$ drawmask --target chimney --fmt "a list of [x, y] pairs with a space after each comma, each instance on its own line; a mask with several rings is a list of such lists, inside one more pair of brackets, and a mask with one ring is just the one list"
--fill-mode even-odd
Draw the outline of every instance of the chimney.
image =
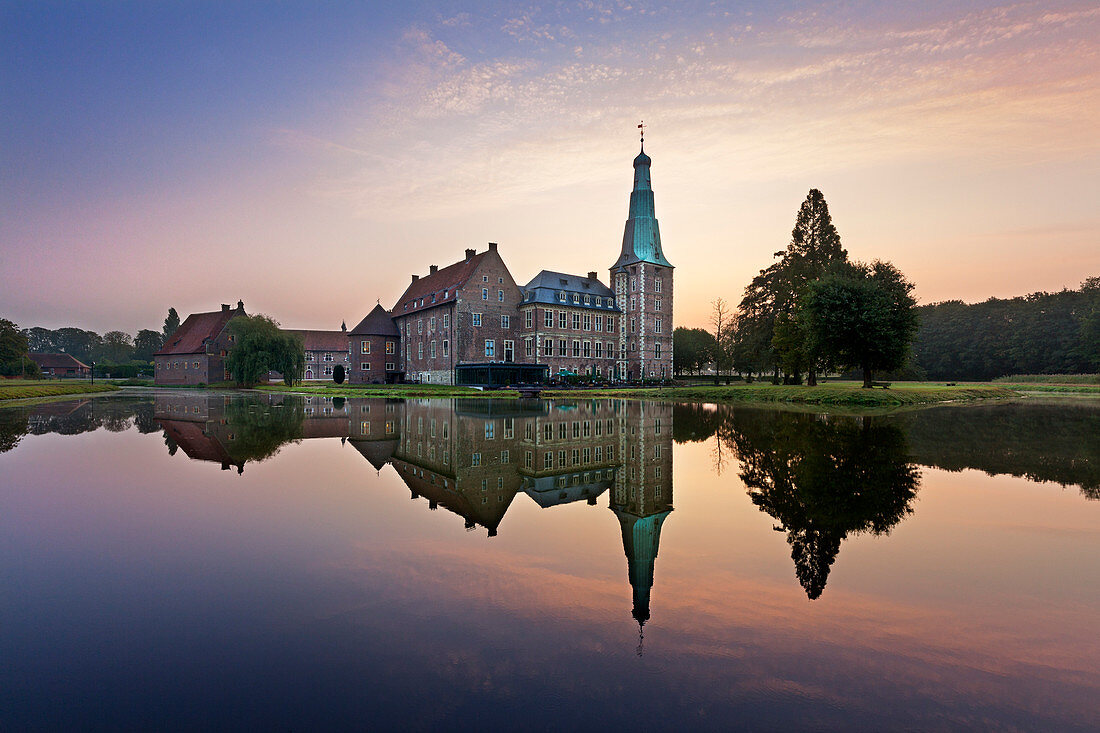
[[221, 304], [221, 311], [226, 312], [230, 310], [230, 306], [227, 304]]
[[592, 280], [596, 280], [597, 278], [597, 272], [591, 270], [588, 274], [588, 279]]
[[496, 252], [497, 250], [497, 246], [498, 246], [496, 242], [490, 242], [489, 241], [488, 246], [489, 251]]
[[418, 281], [419, 277], [420, 276], [416, 274], [412, 274], [411, 277], [411, 281], [414, 283]]
[[476, 253], [476, 249], [465, 249], [465, 259], [468, 260], [472, 259]]
[[438, 265], [430, 265], [430, 270], [429, 275], [433, 275], [437, 273], [439, 269]]

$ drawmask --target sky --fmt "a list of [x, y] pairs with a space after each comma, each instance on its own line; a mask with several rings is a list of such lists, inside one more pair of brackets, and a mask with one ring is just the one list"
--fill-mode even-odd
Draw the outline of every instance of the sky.
[[24, 327], [76, 326], [96, 331], [160, 329], [169, 306], [183, 315], [238, 301], [293, 328], [352, 328], [378, 301], [392, 307], [411, 279], [494, 241], [520, 285], [544, 269], [606, 275], [620, 250], [641, 120], [647, 124], [646, 142], [665, 254], [676, 265], [675, 325], [706, 328], [715, 298], [737, 303], [750, 279], [787, 245], [799, 205], [812, 187], [823, 191], [844, 245], [855, 260], [891, 260], [913, 281], [921, 304], [959, 298], [969, 302], [1075, 287], [1100, 271], [1100, 10], [1094, 2], [664, 2], [583, 0], [579, 2], [8, 2], [0, 3], [0, 315]]

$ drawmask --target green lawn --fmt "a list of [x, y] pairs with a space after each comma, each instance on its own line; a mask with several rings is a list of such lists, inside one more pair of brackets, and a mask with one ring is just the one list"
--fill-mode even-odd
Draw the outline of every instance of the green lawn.
[[84, 394], [117, 391], [118, 387], [114, 385], [101, 382], [93, 384], [86, 381], [27, 380], [2, 380], [0, 384], [0, 401]]
[[[1017, 392], [1000, 386], [980, 385], [947, 386], [941, 383], [899, 383], [889, 389], [864, 390], [858, 382], [830, 382], [816, 387], [791, 385], [751, 384], [737, 383], [727, 386], [702, 386], [626, 389], [545, 390], [541, 396], [564, 398], [591, 397], [610, 397], [707, 402], [724, 402], [728, 401], [866, 407], [887, 407], [985, 399], [1003, 399], [1015, 396]], [[333, 386], [316, 385], [293, 387], [267, 385], [257, 388], [263, 391], [350, 397], [426, 397], [513, 398], [518, 396], [515, 391], [481, 391], [470, 388], [441, 385], [405, 385]]]

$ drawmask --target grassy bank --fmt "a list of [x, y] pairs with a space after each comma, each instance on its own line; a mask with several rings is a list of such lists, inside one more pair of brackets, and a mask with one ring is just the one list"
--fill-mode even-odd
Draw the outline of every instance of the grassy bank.
[[[865, 390], [855, 383], [832, 383], [816, 387], [761, 384], [736, 384], [728, 386], [696, 386], [632, 389], [545, 390], [542, 395], [549, 398], [568, 398], [613, 397], [675, 401], [780, 403], [856, 407], [890, 407], [985, 399], [1003, 399], [1015, 396], [1017, 392], [998, 386], [952, 386], [909, 383], [888, 389]], [[330, 396], [395, 398], [418, 397], [511, 398], [519, 396], [513, 391], [482, 391], [469, 388], [438, 385], [303, 386], [292, 387], [269, 385], [258, 387], [262, 391]]]
[[1027, 385], [1043, 384], [1064, 386], [1065, 385], [1091, 385], [1100, 386], [1100, 374], [1035, 374], [1031, 375], [1013, 375], [997, 378], [991, 381], [996, 384]]
[[267, 392], [350, 397], [372, 398], [445, 397], [480, 398], [518, 398], [518, 392], [509, 390], [497, 391], [486, 391], [465, 387], [431, 384], [416, 385], [412, 384], [398, 384], [394, 385], [355, 385], [325, 386], [315, 385], [288, 387], [284, 385], [260, 385], [254, 389]]
[[814, 387], [791, 385], [745, 385], [677, 387], [656, 389], [622, 390], [590, 390], [582, 392], [546, 392], [545, 396], [570, 396], [581, 394], [588, 396], [610, 396], [698, 402], [735, 402], [778, 403], [858, 407], [887, 407], [989, 399], [1007, 399], [1018, 394], [1012, 390], [997, 386], [927, 386], [917, 383], [909, 383], [886, 389], [862, 389], [858, 384], [833, 384]]
[[13, 381], [0, 382], [0, 401], [65, 396], [117, 391], [118, 387], [112, 384], [98, 383], [93, 384], [81, 381], [68, 382], [50, 381]]

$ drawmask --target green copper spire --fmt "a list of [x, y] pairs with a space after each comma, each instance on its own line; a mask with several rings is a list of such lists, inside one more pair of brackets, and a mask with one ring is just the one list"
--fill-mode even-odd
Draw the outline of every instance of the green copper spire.
[[644, 151], [644, 137], [641, 152], [634, 160], [634, 188], [631, 194], [629, 213], [625, 228], [621, 254], [612, 268], [620, 267], [640, 262], [645, 262], [672, 267], [663, 255], [658, 224], [655, 214], [653, 192], [651, 188], [650, 171], [651, 159]]

